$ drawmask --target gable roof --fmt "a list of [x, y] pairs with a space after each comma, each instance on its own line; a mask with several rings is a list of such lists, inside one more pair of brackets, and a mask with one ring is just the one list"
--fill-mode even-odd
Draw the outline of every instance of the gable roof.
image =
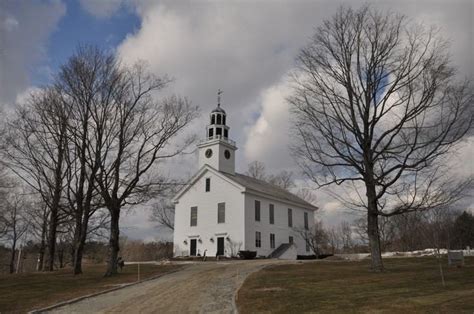
[[246, 188], [238, 183], [238, 182], [227, 177], [224, 172], [221, 172], [215, 169], [207, 164], [203, 165], [198, 171], [176, 194], [173, 198], [172, 201], [176, 203], [179, 199], [185, 192], [189, 190], [189, 188], [193, 186], [195, 182], [199, 180], [207, 171], [211, 172], [217, 176], [230, 183], [236, 187], [242, 190], [242, 193], [245, 189]]
[[220, 172], [222, 174], [245, 188], [247, 192], [252, 192], [252, 191], [268, 195], [288, 202], [297, 204], [304, 207], [308, 207], [314, 210], [319, 208], [288, 191], [279, 187], [262, 180], [257, 179], [249, 176], [237, 173], [234, 175], [228, 173]]
[[317, 211], [318, 207], [313, 205], [299, 197], [286, 190], [262, 180], [256, 179], [242, 174], [236, 173], [234, 175], [219, 171], [210, 166], [205, 164], [173, 198], [173, 202], [177, 203], [180, 197], [198, 180], [208, 171], [211, 172], [245, 192], [252, 192], [261, 194], [294, 204]]

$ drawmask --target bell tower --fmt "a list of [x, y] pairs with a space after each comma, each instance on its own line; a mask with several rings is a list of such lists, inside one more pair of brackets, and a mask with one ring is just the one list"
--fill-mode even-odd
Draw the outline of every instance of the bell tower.
[[226, 124], [226, 112], [221, 107], [221, 96], [222, 92], [220, 89], [217, 94], [217, 107], [211, 111], [209, 123], [206, 127], [206, 137], [198, 144], [199, 154], [199, 168], [206, 164], [207, 164], [219, 171], [235, 174], [235, 152], [237, 149], [235, 142], [229, 139], [229, 128]]

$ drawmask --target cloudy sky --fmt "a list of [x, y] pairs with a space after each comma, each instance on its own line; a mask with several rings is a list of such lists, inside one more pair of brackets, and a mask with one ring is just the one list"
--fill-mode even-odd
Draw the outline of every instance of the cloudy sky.
[[[191, 131], [203, 136], [208, 113], [216, 104], [216, 93], [219, 88], [223, 90], [223, 106], [226, 110], [231, 131], [230, 137], [238, 142], [237, 171], [244, 172], [248, 163], [257, 160], [264, 162], [269, 173], [284, 169], [299, 173], [290, 155], [288, 145], [291, 140], [288, 134], [289, 121], [288, 106], [284, 98], [290, 93], [287, 76], [293, 68], [296, 54], [323, 20], [331, 16], [341, 4], [362, 5], [363, 1], [242, 1], [78, 0], [63, 1], [59, 0], [2, 0], [0, 4], [0, 105], [6, 108], [21, 100], [34, 88], [48, 83], [58, 68], [72, 53], [78, 44], [90, 43], [114, 52], [126, 63], [145, 61], [152, 72], [159, 75], [168, 74], [176, 80], [168, 92], [186, 96], [195, 104], [201, 107], [202, 117], [191, 126]], [[450, 39], [452, 57], [461, 75], [472, 76], [474, 72], [474, 2], [470, 0], [396, 1], [373, 1], [375, 6], [404, 14], [427, 25], [434, 24], [441, 27], [445, 37]], [[146, 208], [132, 211], [122, 222], [124, 233], [131, 237], [151, 240], [164, 233], [147, 221], [148, 213]], [[342, 210], [340, 204], [321, 191], [316, 192], [321, 211], [318, 215], [329, 224], [354, 217]], [[474, 138], [471, 138], [459, 151], [455, 164], [457, 173], [473, 173]], [[189, 155], [176, 162], [181, 164], [181, 175], [188, 175], [197, 170], [195, 156]]]

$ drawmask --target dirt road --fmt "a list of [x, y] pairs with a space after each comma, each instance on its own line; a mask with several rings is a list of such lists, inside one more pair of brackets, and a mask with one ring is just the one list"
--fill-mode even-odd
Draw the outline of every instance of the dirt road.
[[198, 263], [187, 265], [183, 270], [146, 282], [87, 299], [55, 309], [52, 313], [114, 313], [118, 312], [127, 313], [236, 313], [234, 296], [238, 288], [249, 274], [269, 264], [284, 263], [283, 261], [271, 260], [255, 260], [251, 261], [213, 262]]

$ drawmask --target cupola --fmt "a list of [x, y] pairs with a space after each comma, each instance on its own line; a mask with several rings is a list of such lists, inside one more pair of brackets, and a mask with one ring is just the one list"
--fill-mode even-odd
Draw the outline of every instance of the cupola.
[[221, 96], [222, 92], [220, 89], [217, 94], [217, 107], [211, 111], [209, 118], [209, 123], [206, 128], [206, 138], [200, 142], [198, 146], [199, 150], [199, 167], [202, 167], [205, 163], [213, 167], [217, 170], [233, 174], [235, 173], [235, 160], [234, 153], [236, 149], [235, 142], [229, 139], [229, 127], [226, 123], [226, 114], [225, 110], [221, 108]]

